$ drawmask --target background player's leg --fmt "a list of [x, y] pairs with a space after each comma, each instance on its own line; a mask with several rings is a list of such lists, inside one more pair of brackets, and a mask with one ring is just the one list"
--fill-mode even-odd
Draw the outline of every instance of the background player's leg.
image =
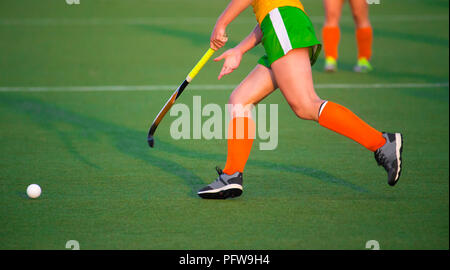
[[309, 48], [298, 48], [290, 51], [288, 54], [274, 62], [271, 67], [278, 85], [289, 104], [299, 118], [318, 121], [320, 125], [325, 127], [349, 138], [359, 143], [373, 152], [385, 144], [386, 141], [381, 132], [377, 131], [359, 118], [348, 109], [338, 104], [329, 101], [325, 102], [318, 97], [314, 89], [311, 68], [309, 58]]
[[373, 30], [369, 18], [369, 6], [366, 0], [350, 0], [350, 3], [355, 24], [356, 28], [356, 37], [358, 48], [358, 63], [354, 70], [357, 72], [366, 72], [371, 70], [372, 68], [369, 62], [371, 58], [372, 54]]
[[366, 0], [349, 0], [352, 11], [352, 13], [355, 23], [357, 29], [362, 28], [371, 27], [371, 24], [369, 18], [369, 6]]
[[325, 70], [329, 72], [336, 71], [337, 67], [338, 52], [338, 48], [340, 39], [340, 32], [339, 23], [344, 2], [344, 0], [324, 0], [325, 16], [325, 20], [324, 25], [322, 31], [322, 36], [325, 54], [326, 61], [325, 62]]
[[[277, 87], [272, 71], [263, 65], [257, 65], [254, 69], [241, 83], [232, 93], [229, 100], [231, 117], [228, 130], [228, 138], [227, 142], [228, 146], [227, 160], [223, 172], [230, 175], [236, 172], [243, 172], [244, 168], [249, 156], [254, 138], [249, 134], [253, 134], [255, 129], [255, 124], [251, 117], [251, 105], [255, 105], [264, 98], [274, 91]], [[239, 133], [245, 136], [238, 136]]]

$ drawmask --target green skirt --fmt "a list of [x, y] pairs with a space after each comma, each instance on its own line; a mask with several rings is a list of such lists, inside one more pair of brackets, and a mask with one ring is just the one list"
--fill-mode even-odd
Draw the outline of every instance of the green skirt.
[[309, 18], [301, 9], [295, 7], [285, 6], [274, 9], [265, 17], [260, 26], [263, 34], [262, 43], [267, 54], [261, 58], [258, 63], [270, 68], [271, 64], [288, 53], [290, 50], [298, 48], [309, 48], [311, 66], [315, 63], [320, 53], [322, 46], [316, 37], [313, 25]]

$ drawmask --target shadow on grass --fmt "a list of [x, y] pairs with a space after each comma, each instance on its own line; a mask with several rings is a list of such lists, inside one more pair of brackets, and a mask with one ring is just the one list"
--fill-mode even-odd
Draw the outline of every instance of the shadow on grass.
[[[56, 125], [58, 123], [63, 123], [71, 126], [79, 131], [80, 136], [86, 139], [95, 140], [97, 135], [104, 134], [109, 136], [114, 143], [116, 148], [123, 153], [147, 162], [159, 168], [168, 173], [176, 176], [184, 180], [187, 185], [194, 189], [199, 187], [204, 184], [199, 177], [194, 174], [189, 170], [177, 163], [164, 158], [164, 154], [159, 151], [149, 151], [145, 138], [145, 134], [134, 130], [107, 123], [72, 112], [66, 110], [52, 104], [45, 103], [39, 100], [21, 97], [17, 95], [1, 95], [0, 104], [10, 107], [15, 111], [26, 114], [36, 123], [40, 125], [45, 129], [51, 130], [57, 133], [61, 138], [67, 149], [76, 159], [81, 161], [87, 165], [98, 169], [99, 167], [86, 159], [77, 152], [70, 142], [72, 137], [59, 130]], [[191, 191], [190, 195], [194, 196]], [[32, 131], [29, 135], [32, 136]]]
[[[136, 28], [147, 32], [151, 32], [160, 35], [173, 37], [185, 40], [190, 42], [197, 47], [203, 47], [209, 45], [210, 35], [192, 31], [182, 30], [164, 26], [158, 25], [135, 25]], [[232, 48], [238, 45], [240, 41], [239, 42], [229, 39], [226, 45], [226, 48]], [[262, 55], [254, 50], [251, 50], [246, 53], [251, 54], [260, 57]], [[249, 28], [248, 32], [252, 31], [254, 28]], [[222, 53], [225, 51], [223, 49]]]
[[[78, 114], [79, 113], [69, 111], [52, 104], [46, 103], [37, 99], [27, 98], [15, 93], [5, 93], [0, 95], [0, 104], [5, 107], [9, 107], [16, 112], [25, 114], [35, 122], [44, 128], [55, 132], [59, 135], [66, 146], [67, 150], [77, 159], [89, 166], [100, 169], [98, 166], [89, 161], [78, 152], [76, 151], [71, 142], [71, 138], [76, 135], [69, 136], [65, 133], [59, 130], [56, 125], [60, 123], [71, 126], [77, 130], [76, 134], [81, 134], [77, 137], [83, 137], [90, 140], [96, 140], [96, 135], [101, 135], [105, 134], [110, 137], [116, 148], [121, 152], [132, 157], [139, 159], [159, 168], [167, 173], [182, 179], [191, 190], [188, 195], [193, 198], [198, 188], [202, 187], [205, 183], [202, 179], [178, 163], [165, 158], [167, 154], [175, 154], [187, 158], [207, 160], [225, 160], [227, 156], [194, 151], [184, 149], [170, 143], [162, 141], [158, 141], [158, 147], [150, 150], [146, 141], [146, 131], [138, 131]], [[355, 191], [365, 193], [369, 191], [364, 188], [336, 177], [326, 172], [310, 168], [280, 164], [262, 161], [258, 161], [252, 160], [249, 164], [276, 171], [290, 172], [303, 175], [331, 184], [335, 184]], [[29, 136], [33, 136], [31, 131]]]
[[[432, 45], [439, 46], [447, 48], [449, 45], [449, 40], [445, 38], [441, 37], [423, 34], [417, 32], [413, 34], [402, 31], [395, 31], [384, 29], [374, 28], [374, 36], [377, 37], [388, 38], [390, 39], [404, 41], [416, 43], [423, 43], [427, 45]], [[346, 33], [355, 33], [355, 28], [346, 24], [341, 24], [341, 30]]]
[[[195, 47], [207, 45], [210, 38], [209, 34], [205, 34], [193, 31], [182, 30], [160, 25], [137, 25], [132, 27], [148, 32], [164, 36], [174, 37], [191, 42]], [[416, 80], [420, 79], [427, 82], [443, 82], [448, 81], [448, 78], [428, 74], [409, 72], [400, 72], [374, 66], [374, 71], [370, 73], [370, 75], [379, 78], [392, 80], [396, 80], [404, 78], [408, 78]], [[394, 39], [401, 39], [399, 40], [430, 44], [447, 47], [449, 43], [447, 39], [432, 36], [417, 34], [412, 34], [383, 30], [376, 30], [375, 35], [377, 36]], [[355, 62], [351, 63], [347, 62], [342, 59], [339, 62], [339, 68], [343, 70], [353, 71], [354, 66], [356, 63], [356, 52], [355, 54]], [[322, 56], [313, 68], [316, 70], [322, 70], [323, 66], [323, 52]], [[354, 32], [354, 28], [344, 25], [341, 26], [343, 32], [352, 33]], [[230, 39], [227, 43], [227, 48], [235, 47], [239, 42]], [[251, 54], [259, 57], [261, 54], [255, 50], [251, 50], [246, 54]], [[253, 29], [249, 28], [249, 32]]]

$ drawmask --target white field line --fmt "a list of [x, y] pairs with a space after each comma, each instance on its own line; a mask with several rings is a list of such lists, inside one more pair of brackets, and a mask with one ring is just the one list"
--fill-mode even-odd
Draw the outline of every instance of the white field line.
[[[118, 91], [167, 91], [169, 90], [174, 91], [179, 86], [175, 85], [142, 85], [138, 86], [112, 85], [108, 86], [104, 85], [105, 86], [14, 86], [0, 86], [0, 92], [75, 92]], [[316, 84], [315, 89], [394, 89], [433, 88], [449, 88], [449, 82], [445, 82], [443, 83], [394, 83], [362, 84]], [[233, 90], [237, 85], [218, 84], [210, 85], [194, 85], [188, 86], [189, 90]]]
[[[139, 17], [135, 18], [0, 18], [0, 26], [78, 26], [89, 26], [128, 25], [188, 25], [211, 24], [215, 23], [216, 17]], [[449, 21], [449, 15], [426, 14], [422, 15], [375, 15], [371, 16], [371, 21], [380, 23], [385, 22], [391, 23], [394, 22], [402, 22], [406, 23], [415, 22], [442, 22]], [[255, 18], [251, 17], [242, 17], [237, 19], [232, 24], [247, 24], [256, 22]], [[323, 16], [311, 16], [310, 18], [313, 23], [321, 23], [325, 20]], [[354, 20], [350, 17], [345, 15], [340, 21], [347, 22]]]

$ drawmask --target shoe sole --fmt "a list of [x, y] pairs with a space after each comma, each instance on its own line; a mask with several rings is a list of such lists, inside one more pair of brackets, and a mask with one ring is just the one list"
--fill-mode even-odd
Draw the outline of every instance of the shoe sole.
[[395, 133], [396, 141], [396, 148], [397, 166], [397, 173], [395, 178], [393, 182], [389, 182], [390, 185], [393, 186], [397, 183], [401, 175], [402, 165], [402, 158], [403, 142], [403, 138], [402, 134], [398, 133]]
[[337, 68], [324, 68], [324, 71], [327, 73], [333, 73], [337, 72]]
[[356, 73], [368, 73], [372, 71], [372, 69], [366, 68], [356, 68], [356, 67], [352, 70]]
[[243, 191], [241, 186], [237, 184], [231, 184], [218, 189], [210, 190], [196, 193], [202, 198], [205, 199], [223, 199], [239, 197], [242, 193]]

